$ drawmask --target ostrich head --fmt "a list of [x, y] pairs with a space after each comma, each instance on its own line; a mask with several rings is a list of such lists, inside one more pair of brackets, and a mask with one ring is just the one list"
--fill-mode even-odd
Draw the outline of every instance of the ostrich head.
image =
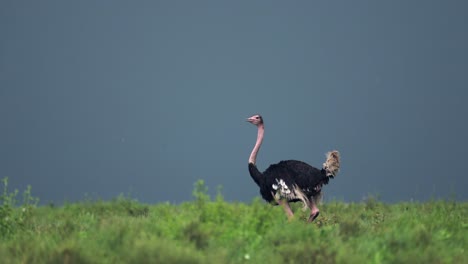
[[247, 119], [246, 121], [251, 123], [257, 126], [261, 124], [263, 124], [263, 120], [261, 116], [257, 114], [255, 115], [254, 115], [248, 118]]

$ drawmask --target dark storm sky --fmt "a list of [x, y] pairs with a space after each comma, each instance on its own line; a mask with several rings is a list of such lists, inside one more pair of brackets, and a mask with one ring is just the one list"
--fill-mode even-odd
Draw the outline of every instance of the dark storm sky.
[[283, 159], [298, 159], [320, 167], [326, 151], [337, 148], [342, 154], [342, 171], [325, 189], [326, 198], [357, 202], [369, 194], [380, 194], [382, 200], [390, 202], [414, 199], [447, 198], [467, 199], [468, 178], [466, 174], [468, 74], [468, 5], [465, 1], [93, 1], [0, 1], [0, 178], [9, 177], [11, 186], [21, 190], [32, 184], [33, 195], [45, 202], [81, 201], [86, 194], [107, 200], [127, 192], [141, 201], [151, 203], [164, 201], [177, 202], [190, 200], [194, 181], [204, 179], [213, 194], [217, 185], [223, 185], [225, 198], [230, 201], [249, 201], [260, 194], [247, 171], [247, 160], [256, 138], [256, 128], [245, 122], [245, 118], [256, 113], [262, 114], [266, 123], [266, 137], [257, 161], [261, 170]]

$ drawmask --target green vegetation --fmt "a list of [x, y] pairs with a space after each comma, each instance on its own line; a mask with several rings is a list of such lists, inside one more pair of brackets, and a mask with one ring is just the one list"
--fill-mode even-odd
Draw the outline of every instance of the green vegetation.
[[420, 203], [385, 204], [372, 197], [360, 203], [329, 202], [321, 206], [321, 214], [313, 224], [306, 224], [307, 212], [302, 212], [300, 204], [293, 205], [297, 217], [289, 223], [281, 208], [269, 205], [257, 198], [248, 204], [225, 202], [220, 192], [213, 200], [207, 193], [207, 188], [202, 181], [197, 181], [193, 192], [194, 200], [177, 205], [166, 203], [151, 205], [142, 204], [128, 197], [121, 196], [111, 201], [89, 200], [57, 206], [37, 206], [37, 200], [32, 198], [30, 186], [23, 194], [23, 200], [20, 205], [16, 199], [18, 192], [9, 193], [7, 189], [8, 180], [3, 179], [4, 190], [0, 197], [0, 254], [2, 263], [310, 263], [468, 263], [467, 245], [468, 233], [468, 202], [436, 201]]

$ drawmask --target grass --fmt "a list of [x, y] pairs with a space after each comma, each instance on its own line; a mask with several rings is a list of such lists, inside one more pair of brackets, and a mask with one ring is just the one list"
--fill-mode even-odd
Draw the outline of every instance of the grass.
[[220, 192], [215, 199], [210, 199], [202, 181], [196, 182], [193, 194], [195, 200], [179, 204], [162, 203], [153, 205], [142, 204], [128, 197], [120, 196], [111, 201], [88, 200], [57, 206], [37, 206], [37, 199], [32, 198], [30, 186], [23, 194], [23, 202], [19, 204], [16, 198], [19, 192], [8, 193], [6, 179], [0, 202], [0, 255], [3, 263], [314, 263], [468, 263], [467, 248], [468, 231], [468, 204], [464, 202], [448, 201], [412, 202], [392, 204], [385, 204], [372, 197], [360, 203], [329, 202], [321, 206], [321, 214], [313, 224], [306, 224], [307, 212], [301, 211], [301, 205], [292, 205], [297, 214], [294, 220], [288, 222], [281, 208], [269, 205], [257, 198], [248, 203], [225, 202]]

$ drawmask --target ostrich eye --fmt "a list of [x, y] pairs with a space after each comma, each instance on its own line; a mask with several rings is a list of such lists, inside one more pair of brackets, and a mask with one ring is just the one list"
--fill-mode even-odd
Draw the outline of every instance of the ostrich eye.
[[254, 118], [259, 119], [258, 115], [257, 117]]

